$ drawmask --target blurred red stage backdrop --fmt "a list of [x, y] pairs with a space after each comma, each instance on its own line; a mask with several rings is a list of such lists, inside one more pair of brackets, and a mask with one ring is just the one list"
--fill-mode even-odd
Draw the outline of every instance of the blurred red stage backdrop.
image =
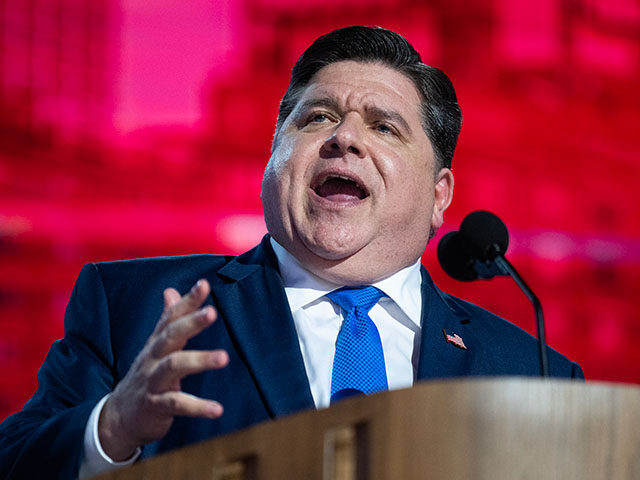
[[238, 253], [254, 245], [265, 232], [259, 197], [262, 170], [267, 160], [278, 101], [287, 86], [290, 69], [297, 56], [318, 35], [347, 24], [381, 25], [399, 31], [414, 43], [426, 62], [443, 68], [455, 82], [465, 119], [454, 163], [456, 194], [444, 227], [425, 253], [424, 262], [441, 288], [481, 305], [534, 332], [532, 308], [509, 279], [463, 284], [447, 278], [435, 260], [435, 243], [473, 209], [489, 209], [503, 218], [511, 230], [510, 258], [541, 298], [546, 314], [549, 343], [580, 363], [589, 379], [640, 383], [640, 217], [638, 213], [640, 181], [640, 5], [637, 0], [438, 0], [428, 1], [330, 0], [159, 1], [127, 0], [0, 0], [0, 372], [0, 419], [20, 408], [36, 388], [36, 372], [53, 340], [62, 336], [64, 309], [78, 271], [85, 262], [144, 256], [196, 253]]

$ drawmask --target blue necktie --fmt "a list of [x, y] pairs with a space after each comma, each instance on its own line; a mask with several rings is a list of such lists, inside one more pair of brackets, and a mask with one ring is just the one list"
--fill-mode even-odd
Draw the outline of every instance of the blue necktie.
[[358, 393], [371, 394], [388, 388], [384, 356], [379, 333], [368, 313], [381, 297], [386, 294], [371, 285], [366, 287], [345, 287], [327, 294], [328, 298], [337, 304], [345, 311], [346, 315], [337, 339], [332, 373], [331, 390], [331, 402]]

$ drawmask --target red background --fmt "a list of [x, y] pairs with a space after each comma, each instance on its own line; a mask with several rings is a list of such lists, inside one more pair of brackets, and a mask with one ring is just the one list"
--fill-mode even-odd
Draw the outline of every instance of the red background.
[[[415, 44], [425, 61], [446, 70], [457, 88], [465, 119], [454, 163], [457, 194], [438, 238], [457, 226], [467, 212], [480, 208], [492, 210], [504, 219], [511, 231], [510, 258], [540, 297], [545, 310], [549, 343], [582, 365], [589, 379], [640, 383], [640, 218], [638, 214], [640, 179], [640, 4], [635, 0], [436, 0], [432, 1], [326, 0], [164, 1], [122, 0], [0, 0], [0, 373], [0, 419], [21, 407], [36, 387], [36, 372], [53, 340], [62, 335], [64, 309], [76, 276], [84, 262], [143, 256], [204, 252], [236, 254], [254, 245], [265, 231], [259, 200], [261, 174], [267, 160], [278, 102], [286, 87], [291, 66], [303, 49], [318, 35], [348, 24], [376, 24], [397, 30]], [[508, 278], [463, 285], [446, 277], [437, 263], [432, 242], [423, 259], [440, 287], [479, 304], [533, 332], [533, 314], [529, 303]]]

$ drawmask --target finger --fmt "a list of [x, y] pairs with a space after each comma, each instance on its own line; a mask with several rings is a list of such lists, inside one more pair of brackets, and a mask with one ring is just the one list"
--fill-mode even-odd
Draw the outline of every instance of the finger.
[[177, 290], [173, 288], [168, 288], [163, 291], [164, 303], [164, 311], [168, 310], [180, 301], [181, 296]]
[[214, 322], [217, 317], [217, 313], [213, 307], [209, 306], [205, 307], [169, 323], [158, 332], [152, 340], [151, 349], [152, 355], [156, 358], [160, 358], [170, 353], [184, 348], [188, 340], [202, 331]]
[[188, 293], [181, 297], [176, 289], [169, 288], [164, 291], [165, 301], [165, 307], [157, 329], [163, 329], [167, 324], [184, 315], [193, 312], [199, 308], [210, 293], [210, 285], [206, 279], [201, 279], [196, 282]]
[[180, 301], [181, 297], [179, 293], [176, 289], [172, 288], [168, 288], [163, 291], [163, 295], [164, 305], [163, 311], [159, 321], [155, 329], [156, 332], [162, 329], [172, 318], [171, 316], [173, 307]]
[[173, 318], [177, 318], [193, 311], [199, 308], [210, 293], [210, 285], [206, 279], [199, 279], [187, 294], [182, 297], [178, 303], [171, 307]]
[[169, 416], [177, 416], [200, 417], [214, 419], [220, 417], [223, 413], [223, 408], [221, 404], [215, 401], [203, 399], [184, 392], [176, 392], [172, 391], [159, 394], [151, 395], [149, 398], [150, 405], [164, 415]]
[[209, 370], [222, 368], [228, 364], [229, 360], [227, 352], [223, 350], [215, 350], [211, 351], [178, 351], [164, 357], [158, 364], [155, 370], [151, 375], [150, 384], [150, 388], [154, 391], [160, 391], [172, 387], [179, 380], [188, 375], [194, 374]]

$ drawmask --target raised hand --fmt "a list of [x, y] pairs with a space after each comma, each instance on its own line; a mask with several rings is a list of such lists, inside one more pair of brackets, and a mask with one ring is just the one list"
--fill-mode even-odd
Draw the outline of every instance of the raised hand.
[[116, 387], [102, 409], [98, 429], [100, 442], [105, 453], [115, 461], [123, 460], [131, 456], [138, 447], [161, 438], [167, 433], [175, 416], [216, 418], [222, 415], [223, 407], [216, 401], [199, 398], [181, 391], [180, 380], [187, 375], [226, 366], [229, 360], [227, 352], [223, 350], [203, 351], [193, 351], [183, 350], [188, 340], [202, 331], [214, 322], [218, 314], [212, 306], [200, 307], [211, 291], [207, 280], [199, 280], [183, 298], [174, 288], [164, 290], [164, 310], [154, 331], [126, 375]]

